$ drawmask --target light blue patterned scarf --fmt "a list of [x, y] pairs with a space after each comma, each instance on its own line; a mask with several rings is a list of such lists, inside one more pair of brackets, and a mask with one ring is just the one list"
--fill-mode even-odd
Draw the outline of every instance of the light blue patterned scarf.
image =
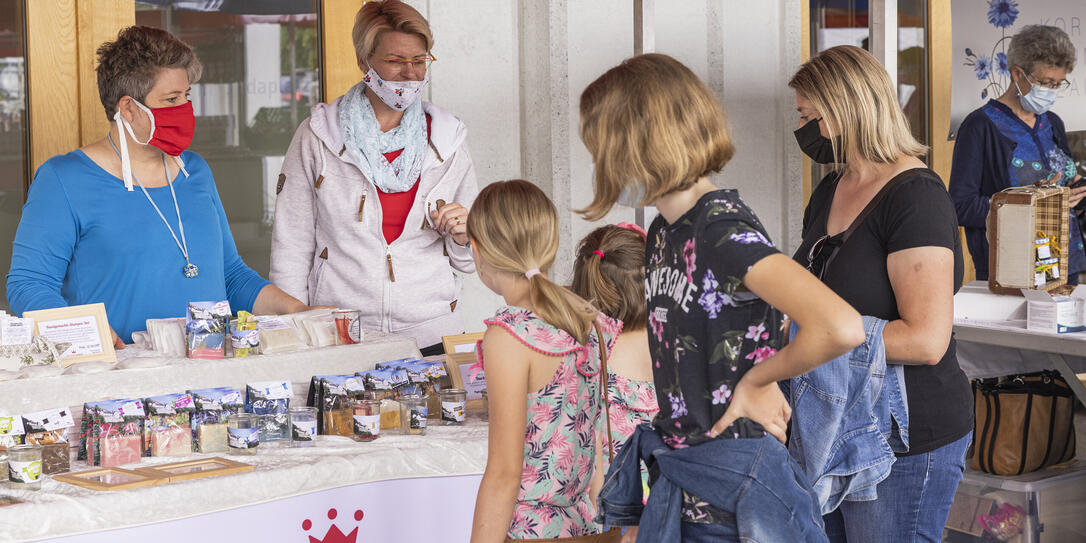
[[[364, 175], [368, 178], [382, 191], [388, 193], [404, 192], [411, 188], [419, 178], [427, 144], [426, 124], [421, 100], [416, 100], [405, 110], [399, 125], [388, 132], [381, 131], [372, 106], [364, 92], [366, 88], [364, 82], [358, 82], [341, 99], [338, 112], [340, 128], [347, 149], [355, 158]], [[402, 152], [391, 164], [385, 159], [384, 153], [395, 151], [403, 148]]]

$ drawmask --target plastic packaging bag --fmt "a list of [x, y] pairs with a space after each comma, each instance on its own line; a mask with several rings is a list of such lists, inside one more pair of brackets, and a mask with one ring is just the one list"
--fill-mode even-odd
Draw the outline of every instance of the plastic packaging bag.
[[91, 421], [90, 433], [87, 439], [87, 462], [97, 466], [108, 467], [117, 466], [138, 462], [143, 455], [142, 437], [145, 412], [141, 400], [118, 399], [84, 404], [85, 417], [89, 410]]
[[221, 359], [225, 357], [225, 340], [231, 313], [228, 301], [209, 302], [189, 302], [186, 317], [187, 349], [188, 358], [211, 359]]
[[353, 413], [351, 401], [363, 398], [365, 390], [362, 379], [355, 375], [334, 375], [321, 378], [321, 387], [319, 411], [325, 435], [337, 435], [349, 437], [353, 436]]
[[286, 316], [256, 316], [260, 335], [261, 353], [266, 354], [272, 354], [300, 350], [306, 348], [306, 342], [290, 317]]
[[290, 398], [294, 395], [290, 381], [267, 381], [246, 384], [245, 412], [261, 415], [259, 430], [259, 436], [260, 442], [290, 440], [290, 431], [288, 411]]
[[409, 376], [405, 370], [399, 369], [386, 368], [370, 370], [357, 373], [362, 378], [365, 385], [366, 391], [371, 392], [374, 399], [395, 399], [399, 390], [409, 383]]
[[228, 450], [228, 434], [226, 416], [243, 411], [245, 404], [241, 389], [228, 387], [206, 389], [197, 389], [188, 391], [192, 397], [196, 408], [191, 418], [193, 450], [204, 453], [223, 452]]
[[27, 432], [26, 437], [26, 443], [43, 445], [42, 458], [42, 469], [44, 474], [56, 474], [70, 471], [70, 445], [68, 441], [68, 432], [75, 424], [74, 419], [67, 408], [58, 408], [23, 415], [23, 425]]
[[190, 394], [167, 394], [144, 399], [144, 405], [147, 415], [145, 422], [145, 443], [147, 456], [188, 456], [193, 452], [191, 420], [191, 415], [195, 408], [194, 400]]

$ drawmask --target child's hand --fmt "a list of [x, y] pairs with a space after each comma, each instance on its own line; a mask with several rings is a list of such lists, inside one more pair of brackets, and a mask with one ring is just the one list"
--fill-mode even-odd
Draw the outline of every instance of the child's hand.
[[782, 443], [786, 443], [786, 427], [791, 414], [791, 407], [775, 381], [763, 386], [751, 385], [745, 375], [737, 384], [726, 412], [716, 423], [709, 432], [710, 437], [715, 437], [724, 431], [739, 418], [747, 418], [759, 424]]

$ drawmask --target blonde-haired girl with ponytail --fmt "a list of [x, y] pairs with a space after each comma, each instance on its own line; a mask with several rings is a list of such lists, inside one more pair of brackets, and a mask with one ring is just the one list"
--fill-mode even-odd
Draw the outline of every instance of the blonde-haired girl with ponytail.
[[619, 531], [605, 533], [593, 519], [595, 511], [589, 492], [594, 479], [603, 476], [598, 465], [603, 454], [595, 436], [604, 428], [602, 392], [599, 385], [601, 367], [600, 340], [609, 353], [622, 329], [622, 323], [600, 313], [583, 299], [547, 278], [558, 248], [558, 220], [554, 205], [539, 188], [523, 180], [496, 182], [481, 190], [468, 216], [467, 231], [478, 274], [485, 285], [505, 299], [507, 305], [486, 321], [488, 327], [477, 353], [486, 370], [490, 415], [488, 462], [477, 496], [471, 542], [501, 542], [510, 539], [543, 539], [593, 537], [592, 541], [618, 541]]

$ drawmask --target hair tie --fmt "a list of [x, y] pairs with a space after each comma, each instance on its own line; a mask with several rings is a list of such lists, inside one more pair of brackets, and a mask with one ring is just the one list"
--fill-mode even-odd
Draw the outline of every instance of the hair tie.
[[645, 230], [636, 224], [632, 224], [627, 222], [620, 222], [615, 226], [625, 229], [630, 230], [639, 234], [644, 238], [647, 238], [647, 234]]
[[541, 274], [541, 271], [537, 268], [533, 268], [528, 270], [524, 273], [524, 274], [526, 278], [530, 280], [533, 277]]
[[595, 255], [602, 259], [605, 257], [605, 253], [603, 251], [599, 250], [594, 250], [593, 253]]

